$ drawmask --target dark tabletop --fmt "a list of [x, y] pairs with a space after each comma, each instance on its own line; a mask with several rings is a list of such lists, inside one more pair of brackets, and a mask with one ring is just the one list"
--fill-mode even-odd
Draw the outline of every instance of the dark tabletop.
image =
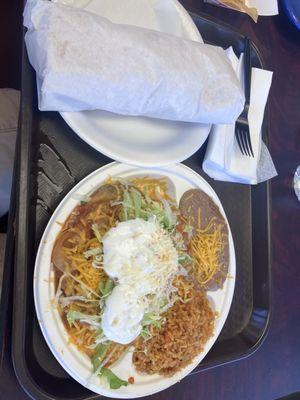
[[[225, 400], [273, 400], [300, 390], [300, 204], [295, 197], [292, 186], [293, 174], [300, 161], [300, 34], [290, 25], [283, 14], [273, 17], [261, 17], [256, 25], [246, 15], [217, 7], [203, 4], [201, 0], [181, 0], [186, 8], [207, 13], [233, 26], [239, 31], [249, 36], [260, 50], [269, 70], [274, 71], [273, 81], [269, 99], [270, 109], [270, 150], [278, 171], [278, 177], [272, 180], [272, 239], [273, 259], [272, 263], [273, 283], [273, 312], [269, 334], [263, 344], [256, 353], [247, 359], [228, 365], [212, 369], [186, 378], [182, 382], [159, 394], [152, 396], [152, 400], [190, 400], [194, 399]], [[19, 84], [20, 58], [20, 0], [1, 0], [0, 11], [0, 87], [11, 86], [18, 88]], [[6, 350], [0, 373], [0, 399], [28, 399], [27, 395], [23, 393], [14, 375], [10, 359], [9, 341], [10, 331], [8, 326]]]

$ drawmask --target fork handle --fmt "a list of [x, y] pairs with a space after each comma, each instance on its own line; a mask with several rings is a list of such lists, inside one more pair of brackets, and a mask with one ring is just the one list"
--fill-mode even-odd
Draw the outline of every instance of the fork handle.
[[245, 39], [244, 61], [244, 78], [245, 96], [246, 104], [248, 104], [249, 106], [250, 101], [251, 81], [251, 42], [250, 40], [247, 36]]

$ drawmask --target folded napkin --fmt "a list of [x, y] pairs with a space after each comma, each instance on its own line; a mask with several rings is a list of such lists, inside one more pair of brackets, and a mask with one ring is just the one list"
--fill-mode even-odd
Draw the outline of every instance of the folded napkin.
[[[263, 120], [265, 107], [272, 80], [272, 72], [255, 68], [252, 68], [251, 81], [251, 88], [250, 103], [248, 117], [252, 147], [254, 153], [254, 157], [244, 156], [241, 152], [235, 138], [235, 124], [229, 125], [214, 125], [210, 134], [208, 145], [203, 164], [203, 170], [212, 178], [218, 180], [236, 182], [248, 184], [255, 184], [273, 177], [277, 175], [277, 173], [266, 145], [261, 141], [261, 128]], [[238, 60], [231, 47], [227, 50], [228, 56], [232, 63], [243, 86], [243, 54]]]
[[117, 24], [97, 15], [84, 10], [44, 0], [28, 0], [24, 12], [24, 24], [28, 29], [25, 38], [29, 59], [37, 74], [39, 109], [51, 111], [75, 111], [99, 109], [125, 115], [137, 115], [179, 121], [210, 123], [233, 123], [242, 110], [244, 103], [244, 96], [234, 70], [223, 49], [155, 31], [134, 26]]

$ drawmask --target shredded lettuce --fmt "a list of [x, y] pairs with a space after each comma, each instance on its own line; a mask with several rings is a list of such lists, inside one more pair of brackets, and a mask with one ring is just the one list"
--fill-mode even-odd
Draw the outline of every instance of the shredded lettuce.
[[164, 215], [166, 227], [168, 229], [172, 229], [176, 226], [177, 220], [177, 218], [175, 214], [173, 213], [169, 203], [164, 199], [160, 200], [162, 201], [164, 207], [164, 211], [165, 215]]
[[62, 297], [59, 299], [61, 304], [62, 308], [64, 308], [70, 304], [75, 301], [81, 301], [85, 303], [93, 302], [94, 303], [99, 303], [99, 300], [97, 299], [89, 299], [83, 296], [78, 296], [78, 295], [76, 296], [70, 296]]
[[103, 261], [103, 254], [100, 254], [95, 256], [95, 260], [94, 261], [98, 263], [102, 263]]
[[57, 306], [60, 299], [61, 294], [63, 293], [62, 290], [62, 283], [64, 279], [67, 275], [65, 272], [60, 278], [59, 281], [56, 293], [55, 295], [54, 304]]
[[136, 218], [140, 218], [142, 213], [142, 197], [139, 191], [138, 191], [133, 188], [131, 188], [131, 196], [134, 209]]
[[143, 328], [141, 332], [141, 337], [145, 340], [149, 340], [152, 336], [149, 329], [150, 325], [152, 325], [160, 329], [161, 328], [162, 318], [160, 315], [157, 315], [153, 313], [145, 313], [143, 318], [142, 323]]
[[109, 278], [105, 281], [107, 282], [100, 282], [99, 287], [99, 292], [102, 294], [102, 298], [110, 295], [114, 287], [114, 281], [111, 279]]
[[95, 236], [99, 242], [100, 243], [102, 243], [102, 238], [97, 224], [92, 224], [92, 229], [95, 235]]
[[144, 327], [146, 328], [142, 329], [141, 333], [141, 337], [146, 341], [150, 339], [152, 336], [150, 332], [148, 327]]
[[93, 256], [97, 256], [101, 254], [102, 253], [102, 249], [99, 245], [99, 247], [93, 248], [88, 250], [83, 253], [85, 258], [88, 259]]
[[178, 260], [179, 263], [184, 266], [192, 262], [193, 260], [191, 256], [187, 253], [183, 253], [179, 255]]
[[91, 361], [93, 366], [93, 372], [97, 372], [99, 368], [100, 368], [103, 361], [104, 360], [107, 353], [107, 351], [110, 345], [110, 342], [106, 342], [108, 343], [102, 343], [100, 344], [96, 347], [94, 355], [91, 357]]
[[142, 195], [136, 188], [130, 187], [124, 191], [123, 199], [122, 203], [123, 209], [123, 214], [122, 218], [124, 222], [131, 219], [140, 218], [148, 220], [154, 217], [164, 228], [168, 230], [172, 230], [176, 226], [177, 220], [176, 216], [171, 209], [170, 205], [167, 201], [163, 199], [160, 201], [154, 201], [148, 197]]
[[123, 380], [118, 377], [109, 369], [102, 366], [102, 363], [105, 362], [105, 358], [107, 354], [108, 349], [110, 345], [110, 342], [106, 342], [108, 343], [103, 343], [98, 345], [96, 348], [95, 354], [91, 357], [91, 361], [93, 366], [93, 372], [97, 374], [98, 375], [103, 376], [107, 380], [110, 387], [110, 389], [118, 389], [122, 386], [127, 386], [128, 382]]
[[100, 323], [101, 316], [97, 315], [93, 315], [85, 314], [81, 312], [74, 310], [69, 310], [67, 314], [67, 320], [70, 326], [72, 326], [74, 322], [74, 321], [79, 320], [86, 323], [94, 326], [98, 326]]
[[142, 323], [143, 326], [147, 326], [152, 325], [158, 328], [162, 327], [161, 326], [161, 322], [160, 322], [162, 317], [161, 316], [149, 313], [145, 313], [143, 318]]
[[110, 342], [109, 341], [107, 337], [106, 338], [101, 327], [100, 328], [96, 330], [96, 335], [94, 341], [95, 342], [88, 346], [87, 347], [87, 348], [91, 349], [95, 349], [101, 344]]
[[109, 383], [110, 389], [118, 389], [122, 386], [127, 386], [128, 384], [128, 382], [117, 377], [110, 369], [106, 368], [103, 367], [100, 374], [107, 379], [108, 383]]
[[98, 339], [103, 337], [104, 335], [102, 328], [99, 328], [96, 333], [96, 334], [95, 340], [99, 340]]
[[92, 263], [92, 267], [97, 268], [95, 269], [99, 269], [103, 268], [103, 255], [102, 253], [97, 255], [94, 258]]

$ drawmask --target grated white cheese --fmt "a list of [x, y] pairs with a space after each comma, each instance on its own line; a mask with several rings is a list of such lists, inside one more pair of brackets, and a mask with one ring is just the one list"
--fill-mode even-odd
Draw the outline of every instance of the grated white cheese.
[[141, 322], [145, 312], [154, 312], [158, 313], [161, 307], [165, 309], [172, 305], [172, 296], [175, 289], [172, 285], [173, 278], [182, 272], [178, 262], [178, 255], [171, 238], [167, 232], [155, 221], [146, 221], [138, 218], [133, 220], [122, 222], [108, 232], [103, 239], [103, 267], [106, 273], [118, 283], [107, 300], [105, 309], [102, 319], [102, 328], [105, 336], [114, 341], [124, 344], [130, 343], [140, 334], [142, 327]]

